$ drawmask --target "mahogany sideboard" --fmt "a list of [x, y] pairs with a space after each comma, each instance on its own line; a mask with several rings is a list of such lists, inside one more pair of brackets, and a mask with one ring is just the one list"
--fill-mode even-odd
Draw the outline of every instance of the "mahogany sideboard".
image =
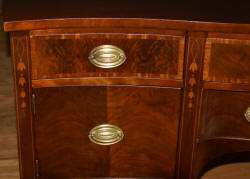
[[104, 1], [92, 0], [80, 1], [76, 0], [66, 1], [18, 1], [12, 0], [4, 3], [4, 30], [10, 33], [10, 37], [15, 87], [20, 173], [21, 179], [50, 178], [106, 178], [110, 177], [188, 179], [198, 179], [208, 164], [219, 158], [227, 155], [244, 153], [245, 158], [249, 158], [250, 146], [250, 26], [249, 1], [232, 2], [228, 1], [207, 2], [197, 1], [189, 2], [125, 0], [121, 1], [108, 0]]

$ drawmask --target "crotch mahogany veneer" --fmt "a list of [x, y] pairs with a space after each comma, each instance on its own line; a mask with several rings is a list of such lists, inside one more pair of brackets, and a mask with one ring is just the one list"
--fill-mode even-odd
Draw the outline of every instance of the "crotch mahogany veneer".
[[214, 160], [227, 155], [244, 153], [245, 158], [249, 158], [250, 146], [250, 19], [249, 10], [250, 4], [248, 0], [235, 3], [226, 1], [208, 2], [184, 2], [127, 0], [91, 1], [11, 1], [4, 3], [4, 30], [10, 33], [10, 37], [15, 87], [20, 169], [21, 179], [78, 178], [156, 178], [179, 179], [197, 179]]

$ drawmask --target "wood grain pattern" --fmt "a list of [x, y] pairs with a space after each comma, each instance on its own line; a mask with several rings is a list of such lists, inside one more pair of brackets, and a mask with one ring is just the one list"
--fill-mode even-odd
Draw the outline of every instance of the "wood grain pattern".
[[1, 159], [0, 162], [0, 179], [17, 179], [21, 178], [19, 177], [18, 168], [18, 160], [14, 159], [4, 159], [6, 160]]
[[[65, 38], [71, 38], [77, 34], [78, 39], [80, 35], [88, 34], [90, 35], [94, 33], [97, 34], [103, 35], [112, 33], [116, 33], [116, 35], [122, 35], [127, 38], [129, 33], [131, 35], [135, 34], [140, 35], [146, 35], [144, 36], [151, 35], [152, 40], [153, 39], [160, 39], [160, 37], [158, 36], [165, 35], [169, 35], [169, 39], [172, 35], [173, 37], [184, 36], [186, 34], [184, 30], [175, 30], [171, 28], [164, 28], [133, 26], [129, 26], [130, 25], [126, 26], [126, 28], [122, 26], [117, 26], [111, 27], [113, 26], [107, 27], [103, 26], [99, 26], [88, 28], [75, 27], [73, 28], [60, 28], [52, 29], [54, 28], [45, 29], [31, 30], [30, 33], [30, 38], [43, 36], [45, 38], [59, 38], [63, 36]], [[59, 36], [59, 37], [55, 37], [55, 36]]]
[[[17, 143], [16, 126], [15, 107], [14, 100], [13, 77], [11, 69], [11, 58], [7, 56], [5, 52], [6, 48], [4, 45], [0, 47], [0, 59], [1, 57], [0, 64], [0, 110], [0, 160], [18, 158], [17, 153]], [[3, 38], [5, 34], [4, 35], [1, 31], [0, 34], [0, 42], [1, 44], [5, 44], [5, 38]]]
[[249, 122], [245, 119], [244, 114], [246, 110], [250, 104], [250, 95], [249, 91], [244, 92], [240, 91], [233, 91], [211, 90], [204, 90], [203, 95], [203, 101], [201, 114], [201, 118], [199, 126], [198, 142], [193, 173], [194, 178], [198, 178], [202, 173], [207, 170], [207, 166], [212, 162], [216, 163], [215, 160], [219, 160], [222, 165], [228, 157], [220, 159], [222, 157], [226, 154], [232, 156], [238, 152], [249, 152], [243, 155], [247, 162], [250, 158], [250, 138], [249, 131], [250, 129]]
[[180, 90], [171, 88], [129, 87], [116, 87], [118, 88], [108, 87], [108, 97], [107, 118], [109, 119], [109, 123], [119, 126], [123, 129], [125, 137], [123, 141], [117, 145], [113, 145], [110, 149], [110, 176], [147, 177], [175, 178], [175, 170], [178, 130], [180, 111]]
[[102, 124], [106, 122], [106, 112], [105, 108], [106, 98], [106, 91], [105, 87], [84, 87], [80, 88], [75, 87], [69, 88], [36, 89], [34, 90], [36, 97], [36, 118], [35, 122], [37, 159], [39, 162], [39, 178], [67, 178], [87, 176], [96, 177], [105, 176], [109, 166], [107, 153], [108, 149], [104, 147], [93, 144], [88, 138], [89, 131], [95, 126]]
[[204, 69], [204, 74], [203, 79], [209, 81], [215, 81], [231, 83], [250, 83], [250, 40], [225, 39], [213, 38], [208, 38], [206, 44], [206, 51]]
[[[66, 178], [79, 177], [159, 177], [174, 178], [176, 156], [180, 103], [180, 89], [149, 87], [115, 86], [83, 86], [81, 87], [43, 88], [35, 88], [36, 100], [36, 142], [37, 158], [39, 161], [39, 168], [40, 178], [46, 178], [51, 177], [55, 178], [68, 177]], [[100, 146], [93, 143], [88, 139], [88, 133], [93, 127], [104, 123], [112, 124], [118, 126], [124, 131], [124, 139], [120, 142], [111, 146]]]
[[250, 91], [250, 84], [242, 84], [228, 83], [214, 82], [210, 82], [204, 81], [203, 84], [203, 88], [206, 89], [224, 90], [231, 91]]
[[[121, 76], [140, 77], [152, 77], [165, 78], [182, 79], [182, 74], [184, 50], [184, 37], [180, 37], [163, 35], [152, 35], [130, 34], [127, 35], [111, 34], [100, 35], [96, 34], [88, 35], [90, 34], [78, 34], [70, 35], [64, 34], [66, 35], [59, 35], [46, 37], [42, 36], [40, 37], [36, 36], [31, 39], [32, 76], [32, 79], [57, 78], [70, 77], [82, 77], [86, 76], [113, 77]], [[118, 67], [110, 69], [105, 69], [96, 67], [89, 62], [88, 58], [90, 51], [96, 47], [105, 44], [117, 46], [125, 51], [127, 58], [124, 64]]]
[[196, 150], [196, 138], [197, 122], [199, 118], [200, 102], [201, 95], [202, 75], [203, 57], [204, 53], [205, 43], [206, 34], [199, 32], [190, 32], [188, 35], [186, 55], [185, 58], [186, 62], [185, 71], [185, 77], [184, 92], [182, 100], [182, 113], [181, 125], [179, 131], [179, 150], [177, 170], [177, 179], [181, 178], [190, 179], [192, 178], [193, 160]]
[[164, 86], [181, 88], [183, 85], [182, 80], [172, 80], [148, 78], [118, 78], [120, 77], [114, 78], [115, 77], [110, 78], [102, 77], [103, 78], [95, 77], [86, 77], [84, 78], [70, 78], [50, 79], [36, 80], [32, 80], [32, 87], [36, 88], [37, 87], [54, 87], [61, 86], [82, 85], [137, 85], [158, 86]]
[[31, 88], [30, 73], [29, 44], [29, 40], [27, 32], [20, 32], [18, 33], [11, 33], [12, 58], [13, 63], [14, 79], [15, 88], [16, 94], [15, 93], [16, 103], [17, 126], [18, 140], [19, 153], [20, 169], [20, 175], [21, 179], [32, 178], [36, 177], [35, 176], [34, 158], [33, 141], [32, 117], [31, 102]]
[[[1, 125], [0, 142], [0, 160], [3, 159], [7, 159], [11, 158], [12, 159], [16, 159], [16, 161], [18, 157], [17, 154], [17, 140], [16, 131], [14, 130], [10, 130], [10, 132], [2, 132], [2, 128], [4, 131], [4, 127], [8, 129], [6, 126], [2, 125]], [[15, 122], [8, 126], [15, 127]], [[10, 119], [6, 117], [5, 119]], [[3, 119], [5, 118], [0, 118]]]
[[223, 91], [209, 90], [205, 90], [203, 94], [203, 104], [201, 116], [199, 137], [201, 141], [202, 140], [209, 138], [227, 137], [250, 138], [250, 123], [246, 120], [244, 115], [246, 110], [250, 105], [250, 93], [246, 92], [237, 92]]
[[69, 19], [63, 18], [65, 19], [51, 19], [30, 21], [4, 22], [4, 29], [6, 32], [13, 31], [22, 31], [33, 30], [48, 29], [53, 28], [51, 29], [64, 28], [92, 28], [101, 27], [110, 28], [117, 27], [121, 28], [133, 27], [163, 29], [172, 29], [179, 30], [196, 31], [214, 32], [229, 33], [249, 33], [250, 28], [250, 24], [230, 24], [205, 22], [183, 21], [178, 21], [163, 19], [165, 20], [151, 19], [135, 19], [137, 18], [129, 19], [125, 19], [121, 18], [115, 19], [95, 18], [77, 19], [79, 18], [73, 19]]
[[[36, 179], [35, 172], [39, 173], [40, 178], [128, 177], [151, 177], [177, 179], [197, 179], [206, 165], [218, 157], [235, 152], [250, 151], [249, 127], [239, 120], [244, 118], [238, 114], [249, 104], [249, 84], [250, 18], [245, 15], [248, 10], [244, 3], [249, 4], [248, 0], [241, 3], [223, 2], [208, 3], [187, 1], [181, 4], [167, 1], [142, 1], [135, 1], [131, 7], [131, 1], [73, 1], [56, 1], [48, 3], [40, 1], [18, 2], [8, 7], [4, 24], [5, 31], [16, 31], [11, 33], [12, 51], [16, 90], [16, 104], [18, 127], [20, 170], [22, 179]], [[112, 69], [98, 69], [88, 62], [88, 54], [95, 47], [104, 43], [118, 46], [127, 52], [127, 60], [122, 66]], [[88, 133], [94, 126], [109, 122], [120, 127], [124, 130], [125, 137], [121, 142], [111, 146], [99, 146], [88, 140]], [[34, 90], [36, 98], [35, 113], [32, 117], [31, 95]], [[33, 166], [38, 161], [37, 169]], [[243, 6], [238, 9], [235, 4]], [[204, 98], [201, 97], [204, 90]]]

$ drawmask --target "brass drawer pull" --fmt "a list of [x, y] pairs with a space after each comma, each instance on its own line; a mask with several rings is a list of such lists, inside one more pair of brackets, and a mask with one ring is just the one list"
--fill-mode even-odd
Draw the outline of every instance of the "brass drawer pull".
[[245, 116], [248, 122], [250, 122], [250, 107], [248, 107], [245, 113]]
[[117, 67], [121, 65], [125, 62], [126, 58], [126, 56], [123, 50], [113, 45], [102, 45], [95, 48], [90, 52], [89, 57], [90, 62], [94, 65], [101, 68], [112, 68]]
[[91, 130], [88, 137], [93, 143], [101, 145], [111, 145], [117, 143], [122, 140], [124, 135], [122, 130], [118, 127], [114, 125], [106, 124], [102, 124], [97, 126], [92, 129]]

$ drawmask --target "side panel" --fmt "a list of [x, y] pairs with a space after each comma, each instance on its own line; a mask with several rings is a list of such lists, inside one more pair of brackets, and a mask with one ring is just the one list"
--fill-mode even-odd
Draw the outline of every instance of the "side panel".
[[32, 89], [31, 91], [30, 69], [30, 65], [29, 42], [29, 37], [28, 33], [24, 32], [16, 32], [11, 34], [11, 44], [12, 52], [13, 70], [15, 87], [16, 107], [17, 126], [18, 138], [19, 155], [20, 169], [20, 175], [21, 179], [30, 179], [35, 178], [34, 155], [33, 145], [32, 112], [32, 103], [31, 97]]

